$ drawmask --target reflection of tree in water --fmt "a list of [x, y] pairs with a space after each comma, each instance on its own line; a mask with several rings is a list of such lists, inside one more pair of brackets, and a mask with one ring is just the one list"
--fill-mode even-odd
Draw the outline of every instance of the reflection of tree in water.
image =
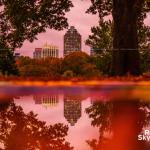
[[30, 112], [27, 114], [24, 113], [22, 108], [20, 106], [16, 106], [14, 102], [10, 100], [10, 101], [1, 102], [0, 105], [0, 143], [4, 145], [2, 149], [9, 150], [71, 150], [73, 149], [68, 142], [65, 141], [65, 136], [67, 136], [68, 127], [60, 123], [53, 125], [46, 125], [46, 123], [37, 119], [37, 115], [32, 112]]
[[[148, 143], [144, 141], [139, 141], [137, 140], [138, 136], [142, 130], [144, 128], [149, 126], [150, 124], [150, 104], [148, 103], [137, 100], [125, 101], [120, 101], [122, 100], [118, 101], [109, 101], [105, 102], [101, 101], [94, 102], [90, 107], [86, 109], [86, 113], [90, 116], [88, 117], [92, 119], [91, 124], [99, 128], [99, 138], [98, 140], [94, 139], [90, 140], [87, 141], [92, 150], [123, 150], [146, 150], [150, 149], [150, 147]], [[124, 142], [128, 140], [128, 144]], [[109, 134], [111, 136], [108, 136], [108, 132]]]

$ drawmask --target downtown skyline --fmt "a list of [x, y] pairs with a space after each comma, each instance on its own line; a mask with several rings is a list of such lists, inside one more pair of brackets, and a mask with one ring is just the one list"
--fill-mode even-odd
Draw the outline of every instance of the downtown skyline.
[[[91, 33], [91, 27], [93, 26], [97, 26], [98, 24], [98, 15], [94, 15], [85, 13], [91, 4], [90, 0], [72, 0], [74, 7], [67, 13], [66, 14], [66, 18], [68, 18], [69, 27], [68, 28], [71, 26], [75, 26], [75, 27], [79, 32], [82, 36], [82, 51], [87, 52], [89, 55], [90, 53], [90, 47], [86, 45], [85, 46], [85, 41]], [[38, 47], [42, 47], [45, 42], [48, 42], [49, 44], [53, 44], [58, 46], [60, 51], [59, 54], [60, 57], [63, 57], [63, 50], [64, 52], [63, 43], [63, 37], [66, 32], [69, 29], [65, 29], [61, 31], [51, 30], [53, 29], [47, 29], [45, 33], [38, 34], [37, 38], [39, 39], [37, 40], [35, 40], [31, 43], [27, 41], [24, 42], [23, 46], [19, 49], [16, 50], [17, 53], [18, 51], [21, 55], [33, 57], [33, 51]], [[150, 14], [147, 14], [147, 17], [145, 21], [146, 25], [150, 25]]]
[[[84, 51], [90, 54], [90, 47], [85, 45], [85, 40], [89, 37], [87, 36], [91, 33], [90, 30], [93, 25], [94, 26], [98, 25], [98, 15], [97, 15], [86, 14], [85, 11], [89, 8], [90, 4], [91, 4], [89, 0], [85, 1], [87, 0], [82, 1], [80, 0], [72, 0], [74, 6], [75, 7], [71, 8], [70, 12], [66, 13], [66, 18], [68, 18], [69, 27], [71, 26], [75, 26], [75, 27], [79, 32], [82, 36], [82, 51]], [[48, 30], [44, 33], [42, 33], [37, 36], [38, 40], [34, 40], [34, 42], [32, 43], [25, 41], [22, 47], [15, 52], [19, 52], [21, 55], [33, 57], [33, 51], [36, 49], [34, 48], [40, 47], [46, 42], [50, 43], [48, 44], [53, 44], [58, 46], [60, 51], [59, 56], [62, 57], [64, 48], [63, 47], [63, 37], [66, 32], [69, 29], [65, 29], [61, 31], [52, 30], [50, 29], [46, 29]]]

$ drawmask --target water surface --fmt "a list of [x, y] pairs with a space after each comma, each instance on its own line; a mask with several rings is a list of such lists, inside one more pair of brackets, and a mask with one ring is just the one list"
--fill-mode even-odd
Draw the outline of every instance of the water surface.
[[138, 137], [145, 129], [149, 130], [150, 116], [150, 87], [143, 85], [138, 86], [134, 85], [115, 84], [115, 85], [108, 84], [106, 85], [86, 86], [82, 85], [78, 86], [32, 86], [10, 85], [6, 85], [0, 86], [0, 149], [11, 150], [72, 150], [70, 149], [79, 150], [146, 150], [150, 149], [149, 140], [139, 141]]

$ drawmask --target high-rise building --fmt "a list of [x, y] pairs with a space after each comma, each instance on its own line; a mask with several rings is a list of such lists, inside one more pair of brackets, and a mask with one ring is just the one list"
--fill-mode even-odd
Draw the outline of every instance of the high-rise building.
[[35, 48], [35, 51], [33, 53], [33, 58], [37, 59], [42, 58], [41, 52], [42, 54], [42, 48]]
[[80, 51], [81, 51], [81, 36], [75, 28], [74, 26], [71, 26], [69, 30], [68, 30], [64, 36], [64, 56], [65, 56], [71, 53], [71, 52]]
[[72, 126], [76, 125], [75, 124], [81, 116], [81, 101], [79, 100], [71, 100], [67, 98], [65, 98], [64, 101], [64, 116], [70, 124]]
[[33, 54], [33, 57], [37, 59], [40, 58], [53, 57], [58, 58], [59, 56], [59, 51], [58, 47], [54, 45], [50, 45], [46, 43], [45, 43], [43, 47], [44, 48], [35, 48], [35, 50]]
[[35, 102], [35, 104], [40, 104], [44, 106], [46, 108], [53, 106], [54, 106], [58, 105], [59, 101], [59, 99], [58, 95], [50, 95], [52, 96], [47, 95], [43, 96], [38, 95], [34, 96], [33, 97], [33, 98]]

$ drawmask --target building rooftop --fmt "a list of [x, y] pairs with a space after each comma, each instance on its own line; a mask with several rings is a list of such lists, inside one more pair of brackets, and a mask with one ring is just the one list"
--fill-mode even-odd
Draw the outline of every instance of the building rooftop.
[[43, 45], [43, 49], [58, 49], [58, 46], [52, 44], [48, 44], [47, 42]]

